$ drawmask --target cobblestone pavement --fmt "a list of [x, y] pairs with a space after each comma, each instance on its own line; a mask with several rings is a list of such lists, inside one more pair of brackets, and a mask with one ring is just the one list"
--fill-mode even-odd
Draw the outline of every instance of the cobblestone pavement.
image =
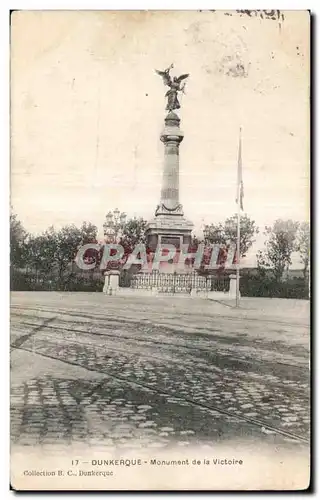
[[301, 300], [297, 307], [290, 301], [261, 302], [257, 309], [257, 302], [243, 300], [241, 310], [237, 311], [228, 305], [188, 299], [131, 299], [119, 297], [106, 297], [101, 294], [39, 293], [12, 294], [11, 339], [12, 350], [11, 411], [11, 435], [13, 443], [50, 445], [59, 442], [116, 448], [164, 448], [175, 444], [182, 447], [196, 444], [203, 446], [228, 440], [266, 442], [278, 446], [305, 446], [309, 435], [309, 341], [308, 308]]

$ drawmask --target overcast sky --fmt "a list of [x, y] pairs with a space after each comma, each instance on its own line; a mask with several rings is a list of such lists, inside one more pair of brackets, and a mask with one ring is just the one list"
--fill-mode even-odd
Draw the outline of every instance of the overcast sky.
[[[176, 64], [172, 74], [190, 73], [180, 115], [185, 138], [180, 147], [180, 197], [186, 216], [193, 221], [198, 235], [204, 223], [222, 221], [236, 211], [235, 198], [239, 127], [242, 126], [242, 146], [245, 212], [262, 228], [279, 217], [308, 221], [309, 199], [309, 15], [305, 12], [285, 12], [282, 22], [221, 12], [15, 12], [12, 17], [12, 74], [11, 95], [12, 123], [11, 204], [26, 228], [38, 233], [53, 223], [56, 227], [89, 220], [101, 228], [107, 212], [117, 207], [131, 216], [152, 217], [160, 196], [163, 150], [159, 135], [163, 124], [166, 88], [154, 70]], [[264, 240], [260, 237], [251, 253]]]

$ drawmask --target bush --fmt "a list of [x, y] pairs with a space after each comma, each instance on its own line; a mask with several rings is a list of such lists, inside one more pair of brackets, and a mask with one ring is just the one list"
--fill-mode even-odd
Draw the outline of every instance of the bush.
[[84, 272], [80, 274], [71, 272], [65, 275], [60, 278], [56, 275], [41, 275], [34, 272], [27, 272], [24, 270], [11, 269], [10, 289], [13, 291], [73, 291], [94, 292], [98, 292], [102, 291], [104, 279], [101, 273]]
[[29, 278], [27, 274], [13, 269], [11, 267], [10, 274], [10, 290], [21, 291], [28, 291], [32, 289], [31, 284]]
[[64, 282], [63, 287], [64, 285], [63, 291], [71, 291], [94, 292], [101, 292], [104, 284], [104, 280], [102, 275], [96, 275], [91, 273], [87, 275], [73, 275]]
[[285, 298], [304, 299], [309, 299], [309, 289], [303, 278], [295, 277], [279, 283], [270, 277], [258, 275], [254, 276], [247, 275], [243, 275], [240, 281], [240, 291], [242, 296], [255, 297]]

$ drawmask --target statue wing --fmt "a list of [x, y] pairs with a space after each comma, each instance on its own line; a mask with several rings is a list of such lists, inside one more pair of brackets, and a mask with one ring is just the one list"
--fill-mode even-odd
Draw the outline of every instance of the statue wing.
[[179, 83], [183, 80], [187, 78], [189, 75], [190, 74], [183, 74], [177, 78], [177, 82]]
[[168, 71], [163, 71], [155, 70], [157, 74], [159, 74], [162, 78], [165, 86], [166, 85], [171, 86], [172, 82], [171, 78]]

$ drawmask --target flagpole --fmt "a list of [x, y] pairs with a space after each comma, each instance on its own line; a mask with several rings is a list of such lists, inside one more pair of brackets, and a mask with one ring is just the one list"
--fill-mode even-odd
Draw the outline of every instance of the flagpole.
[[[237, 196], [237, 235], [236, 258], [236, 308], [240, 307], [239, 306], [240, 298], [240, 291], [239, 287], [240, 283], [240, 219], [241, 187], [240, 180], [238, 177]], [[241, 144], [241, 126], [240, 128], [239, 146], [239, 150], [240, 152]], [[239, 169], [239, 164], [238, 167]]]
[[240, 277], [240, 187], [239, 185], [238, 192], [238, 201], [237, 222], [237, 237], [236, 258], [236, 306], [238, 309], [239, 305], [239, 295], [240, 289], [239, 291]]

